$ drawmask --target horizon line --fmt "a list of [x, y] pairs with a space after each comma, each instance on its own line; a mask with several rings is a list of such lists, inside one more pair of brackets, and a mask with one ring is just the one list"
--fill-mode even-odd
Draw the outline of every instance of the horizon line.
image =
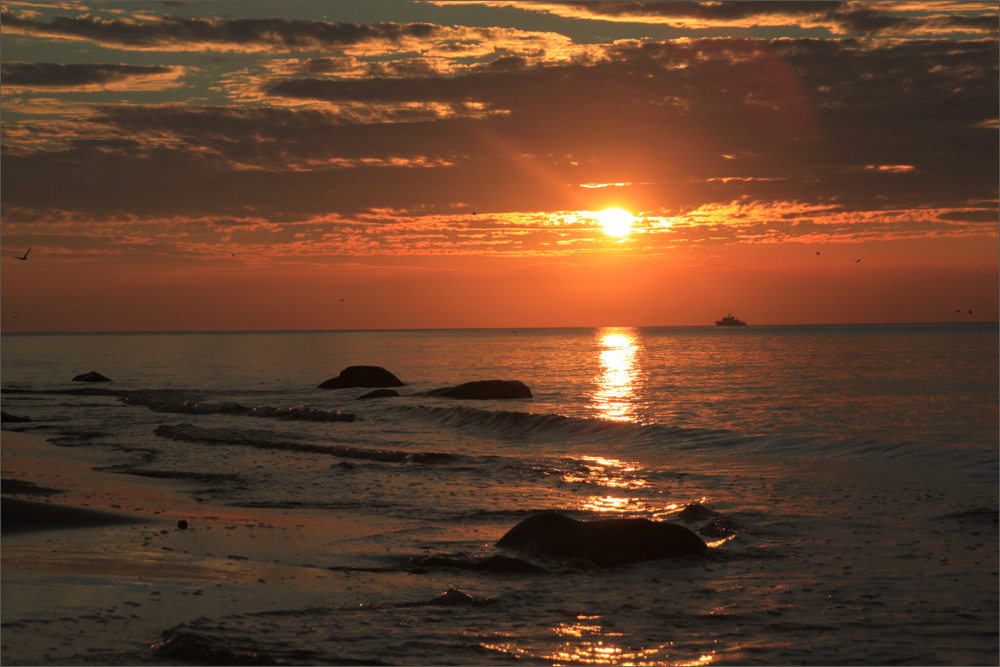
[[141, 330], [53, 331], [32, 331], [0, 332], [0, 336], [5, 335], [145, 335], [182, 334], [268, 334], [291, 333], [329, 333], [447, 331], [532, 331], [570, 329], [593, 330], [617, 328], [632, 329], [700, 328], [745, 330], [755, 328], [778, 327], [880, 326], [949, 325], [992, 324], [1000, 327], [1000, 320], [974, 320], [968, 321], [881, 322], [772, 324], [749, 324], [745, 327], [719, 327], [714, 324], [680, 325], [619, 325], [583, 326], [471, 327], [426, 327], [404, 328], [342, 329], [245, 329], [223, 330]]

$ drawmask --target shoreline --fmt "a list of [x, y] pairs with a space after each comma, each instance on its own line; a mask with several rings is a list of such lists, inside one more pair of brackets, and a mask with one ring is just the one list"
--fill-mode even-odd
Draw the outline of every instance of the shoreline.
[[[117, 664], [152, 648], [165, 629], [199, 617], [314, 605], [350, 606], [412, 593], [413, 579], [404, 573], [376, 575], [328, 569], [338, 544], [401, 527], [364, 525], [355, 519], [311, 516], [305, 512], [215, 506], [194, 501], [184, 490], [191, 483], [92, 470], [108, 463], [109, 454], [94, 447], [61, 447], [46, 441], [45, 436], [2, 429], [0, 435], [4, 484], [0, 615], [3, 627], [0, 663], [9, 665], [78, 664], [83, 655], [102, 664]], [[190, 522], [187, 530], [177, 527], [180, 519]], [[17, 524], [12, 531], [7, 522], [12, 518]]]

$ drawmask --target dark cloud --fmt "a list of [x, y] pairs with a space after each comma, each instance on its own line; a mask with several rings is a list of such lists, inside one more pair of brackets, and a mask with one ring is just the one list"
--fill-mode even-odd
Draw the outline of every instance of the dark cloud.
[[[800, 25], [804, 27], [824, 27], [837, 34], [882, 35], [907, 35], [965, 33], [995, 34], [998, 29], [998, 15], [994, 13], [968, 16], [962, 13], [964, 8], [960, 4], [949, 7], [948, 11], [926, 16], [902, 16], [894, 13], [892, 4], [845, 2], [752, 1], [694, 2], [635, 2], [598, 0], [578, 2], [511, 2], [522, 9], [549, 12], [581, 18], [669, 23], [677, 27], [699, 29], [720, 27], [770, 25]], [[977, 6], [971, 10], [973, 14], [980, 14], [981, 8]]]
[[357, 66], [357, 62], [354, 58], [346, 57], [324, 57], [322, 58], [314, 58], [306, 60], [296, 67], [295, 72], [303, 74], [329, 74], [340, 73], [350, 71]]
[[47, 23], [3, 11], [0, 16], [4, 32], [24, 33], [45, 37], [89, 40], [102, 44], [122, 48], [176, 50], [198, 50], [216, 48], [278, 49], [291, 51], [315, 49], [339, 49], [365, 43], [380, 42], [394, 44], [405, 38], [429, 38], [443, 29], [438, 26], [422, 23], [378, 23], [366, 24], [295, 20], [278, 18], [260, 19], [193, 19], [165, 16], [153, 21], [104, 20], [88, 15], [77, 17], [57, 16]]
[[415, 76], [427, 76], [436, 74], [437, 70], [432, 61], [422, 58], [413, 58], [382, 63], [372, 63], [368, 66], [367, 71], [368, 76], [400, 76], [404, 77]]
[[127, 65], [119, 64], [74, 64], [5, 62], [0, 65], [0, 76], [5, 86], [47, 89], [68, 89], [80, 87], [101, 86], [120, 83], [130, 79], [175, 74], [178, 68], [171, 67]]
[[[665, 19], [697, 19], [703, 21], [737, 21], [749, 18], [775, 14], [800, 17], [832, 12], [842, 9], [848, 3], [836, 2], [757, 1], [753, 2], [741, 1], [715, 2], [626, 2], [596, 0], [592, 2], [566, 2], [544, 3], [544, 6], [565, 6], [596, 17], [626, 18], [631, 17], [655, 17]], [[529, 3], [525, 3], [521, 8], [528, 8]]]
[[[89, 122], [103, 139], [112, 132], [137, 144], [66, 144], [60, 151], [5, 152], [3, 173], [4, 205], [34, 207], [98, 210], [224, 213], [250, 208], [264, 215], [342, 213], [377, 207], [444, 211], [455, 200], [498, 210], [571, 210], [611, 203], [625, 192], [639, 209], [684, 209], [737, 200], [825, 202], [845, 211], [959, 206], [996, 197], [998, 175], [995, 120], [998, 114], [997, 41], [920, 40], [874, 44], [863, 40], [709, 40], [682, 42], [631, 42], [614, 44], [596, 63], [476, 70], [457, 76], [419, 76], [362, 80], [286, 79], [265, 86], [272, 99], [324, 102], [328, 109], [119, 105], [98, 107]], [[352, 123], [343, 105], [393, 109], [404, 105], [453, 108], [476, 104], [494, 113], [478, 118], [452, 116], [411, 122]], [[609, 182], [652, 183], [641, 187], [586, 190], [570, 185]], [[113, 186], [122, 196], [95, 196]], [[55, 177], [62, 185], [57, 193], [47, 185]]]
[[476, 69], [487, 71], [512, 71], [523, 70], [529, 66], [529, 61], [526, 57], [517, 55], [503, 55], [489, 62], [476, 66]]

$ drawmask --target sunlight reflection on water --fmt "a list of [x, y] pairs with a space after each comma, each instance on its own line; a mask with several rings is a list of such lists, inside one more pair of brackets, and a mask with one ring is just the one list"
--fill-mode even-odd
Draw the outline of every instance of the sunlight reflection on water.
[[639, 370], [637, 355], [640, 350], [639, 334], [634, 328], [600, 328], [597, 333], [600, 349], [600, 357], [601, 374], [595, 379], [597, 389], [590, 402], [602, 418], [615, 421], [637, 421], [635, 412], [636, 382]]
[[[695, 659], [679, 660], [670, 660], [669, 653], [673, 642], [646, 649], [637, 649], [633, 647], [622, 648], [614, 643], [598, 640], [575, 643], [565, 643], [551, 650], [537, 652], [508, 643], [500, 644], [480, 644], [485, 648], [509, 654], [519, 658], [539, 660], [556, 665], [586, 665], [593, 664], [677, 667], [707, 665], [715, 661], [714, 653], [704, 654]], [[620, 633], [602, 633], [600, 626], [580, 626], [581, 634], [576, 634], [574, 630], [577, 626], [563, 626], [550, 629], [560, 636], [618, 637]]]

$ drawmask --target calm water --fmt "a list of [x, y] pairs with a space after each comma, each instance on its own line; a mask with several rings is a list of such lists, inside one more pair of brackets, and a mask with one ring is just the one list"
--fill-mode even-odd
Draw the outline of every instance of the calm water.
[[[857, 326], [100, 335], [15, 335], [2, 338], [3, 410], [35, 420], [25, 428], [60, 438], [60, 444], [120, 450], [121, 472], [202, 479], [201, 502], [405, 523], [408, 529], [342, 545], [333, 534], [324, 552], [302, 555], [302, 563], [398, 576], [412, 557], [430, 553], [461, 559], [497, 553], [492, 543], [516, 522], [540, 509], [560, 509], [578, 518], [637, 516], [681, 521], [680, 510], [694, 502], [717, 513], [687, 523], [714, 545], [706, 559], [650, 562], [606, 571], [560, 570], [549, 575], [420, 570], [410, 584], [427, 589], [414, 600], [372, 599], [368, 610], [292, 608], [283, 617], [238, 614], [242, 626], [267, 625], [252, 649], [279, 661], [327, 663], [350, 659], [406, 664], [550, 663], [685, 664], [997, 664], [998, 327], [974, 324]], [[384, 366], [405, 382], [400, 398], [354, 401], [366, 389], [318, 390], [316, 385], [357, 363]], [[475, 379], [520, 379], [532, 389], [533, 400], [459, 401], [421, 396], [424, 391]], [[187, 630], [221, 646], [233, 646], [229, 618], [193, 618]], [[450, 586], [474, 596], [458, 614], [427, 602]], [[113, 379], [80, 396], [70, 378], [93, 369]], [[297, 633], [308, 624], [337, 624], [339, 639]], [[256, 411], [238, 415], [223, 406], [234, 403]], [[354, 422], [329, 421], [339, 413], [355, 414]], [[413, 452], [436, 452], [437, 458], [406, 457]], [[719, 514], [731, 529], [717, 533]]]

